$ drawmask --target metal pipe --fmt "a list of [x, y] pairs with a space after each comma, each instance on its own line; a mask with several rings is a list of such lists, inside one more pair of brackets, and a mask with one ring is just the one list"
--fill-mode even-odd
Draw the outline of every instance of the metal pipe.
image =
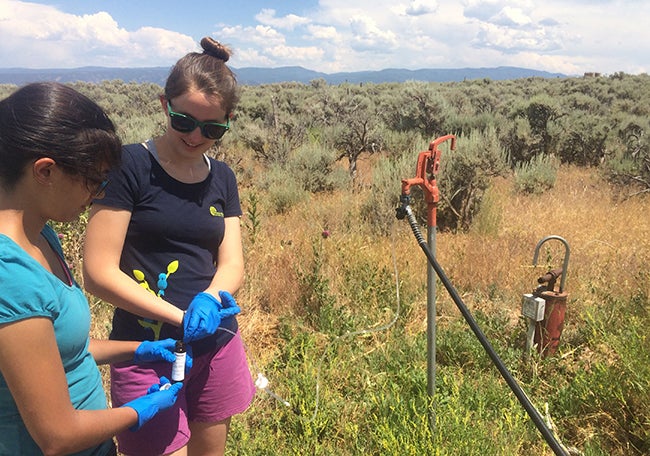
[[491, 345], [466, 306], [437, 261], [424, 240], [414, 216], [410, 207], [406, 206], [402, 212], [406, 217], [417, 240], [428, 260], [455, 303], [468, 324], [508, 385], [524, 408], [548, 444], [557, 456], [569, 456], [569, 454], [559, 442], [553, 433], [546, 425], [542, 416], [529, 399], [523, 390], [512, 376], [500, 358]]
[[[410, 187], [416, 185], [423, 189], [427, 208], [428, 242], [435, 256], [436, 234], [437, 227], [436, 218], [436, 210], [439, 199], [439, 191], [436, 180], [440, 165], [441, 153], [437, 146], [447, 141], [451, 141], [450, 150], [455, 150], [456, 138], [453, 134], [437, 138], [431, 142], [428, 150], [419, 153], [416, 169], [416, 174], [414, 178], [402, 180], [401, 206], [397, 211], [397, 218], [404, 218], [406, 209], [410, 210]], [[434, 403], [436, 375], [436, 274], [429, 263], [427, 269], [427, 391], [431, 405], [430, 424], [433, 435], [435, 431], [435, 410]]]
[[[432, 266], [427, 263], [427, 380], [427, 392], [433, 404], [436, 386], [436, 275]], [[434, 257], [436, 253], [436, 236], [437, 230], [436, 226], [428, 226], [428, 243]], [[435, 432], [435, 407], [431, 406], [431, 429]]]
[[565, 282], [567, 273], [570, 253], [569, 243], [563, 238], [559, 236], [555, 235], [551, 235], [544, 238], [539, 241], [535, 248], [533, 259], [533, 266], [536, 266], [537, 264], [539, 253], [541, 246], [546, 242], [553, 239], [559, 240], [564, 244], [565, 248], [565, 253], [562, 271], [562, 275], [559, 290], [561, 294], [564, 290]]

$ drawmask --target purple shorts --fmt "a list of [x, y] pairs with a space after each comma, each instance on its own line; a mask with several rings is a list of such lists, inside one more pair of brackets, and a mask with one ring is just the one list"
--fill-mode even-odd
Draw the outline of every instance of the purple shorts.
[[[117, 436], [119, 451], [126, 455], [151, 456], [167, 454], [175, 451], [186, 445], [190, 437], [188, 421], [201, 422], [218, 422], [244, 411], [248, 408], [255, 393], [255, 386], [250, 373], [242, 340], [238, 332], [228, 344], [215, 353], [208, 353], [194, 359], [193, 367], [187, 375], [175, 405], [171, 408], [160, 412], [136, 432], [126, 431]], [[160, 376], [171, 377], [171, 363], [147, 363], [136, 365], [123, 363], [111, 366], [111, 398], [113, 407], [118, 407], [146, 393], [150, 385], [157, 383]]]

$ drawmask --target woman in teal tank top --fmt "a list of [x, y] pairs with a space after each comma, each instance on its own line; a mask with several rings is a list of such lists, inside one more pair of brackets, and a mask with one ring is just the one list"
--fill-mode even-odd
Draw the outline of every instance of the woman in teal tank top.
[[131, 360], [136, 362], [173, 361], [173, 339], [156, 342], [105, 341], [89, 339], [91, 317], [87, 299], [68, 268], [57, 235], [47, 223], [51, 220], [61, 222], [74, 221], [104, 190], [108, 171], [119, 164], [121, 144], [113, 124], [99, 106], [70, 87], [55, 83], [34, 83], [22, 87], [0, 102], [0, 290], [0, 455], [40, 455], [44, 454], [107, 455], [115, 454], [112, 436], [127, 429], [137, 430], [158, 412], [173, 406], [182, 383], [161, 389], [169, 381], [162, 377], [159, 383], [142, 392], [141, 396], [119, 408], [108, 408], [97, 364]]

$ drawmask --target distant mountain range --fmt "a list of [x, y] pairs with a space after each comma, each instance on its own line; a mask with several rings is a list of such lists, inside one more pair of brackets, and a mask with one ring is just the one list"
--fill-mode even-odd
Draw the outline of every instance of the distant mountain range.
[[[374, 83], [403, 82], [412, 80], [434, 82], [446, 82], [481, 79], [506, 80], [532, 77], [551, 78], [564, 78], [568, 75], [515, 67], [444, 69], [421, 69], [417, 70], [397, 69], [387, 69], [376, 71], [342, 72], [329, 74], [310, 70], [296, 66], [273, 68], [259, 68], [253, 67], [233, 69], [241, 85], [256, 85], [286, 82], [308, 83], [313, 80], [322, 79], [333, 85], [344, 83]], [[166, 67], [121, 68], [103, 67], [82, 67], [71, 69], [34, 69], [16, 68], [0, 69], [0, 83], [21, 85], [30, 82], [52, 80], [66, 83], [79, 81], [97, 83], [107, 80], [121, 80], [125, 82], [154, 83], [163, 86], [170, 69]]]

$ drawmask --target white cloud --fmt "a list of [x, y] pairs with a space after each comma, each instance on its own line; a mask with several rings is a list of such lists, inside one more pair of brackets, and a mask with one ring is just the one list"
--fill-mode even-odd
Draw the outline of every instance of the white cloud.
[[490, 24], [485, 24], [476, 38], [472, 43], [477, 47], [486, 47], [502, 51], [508, 53], [538, 51], [549, 52], [561, 49], [562, 45], [561, 41], [553, 36], [548, 34], [546, 30], [541, 28], [525, 29], [508, 28], [500, 27]]
[[282, 29], [291, 30], [295, 29], [298, 26], [305, 25], [311, 23], [310, 19], [292, 14], [287, 15], [283, 17], [275, 17], [276, 11], [272, 9], [262, 9], [260, 13], [255, 16], [255, 19], [259, 21], [260, 23]]
[[494, 0], [490, 1], [482, 0], [470, 0], [465, 3], [464, 13], [466, 17], [480, 20], [487, 21], [501, 10], [501, 0]]
[[373, 19], [367, 16], [356, 16], [350, 19], [350, 29], [352, 36], [352, 48], [359, 50], [373, 50], [394, 48], [397, 43], [396, 35], [391, 31], [377, 25]]
[[219, 30], [217, 35], [220, 40], [227, 38], [234, 40], [241, 43], [252, 44], [264, 47], [281, 45], [286, 43], [286, 38], [283, 34], [272, 27], [264, 25], [259, 25], [254, 27], [244, 27], [240, 26], [230, 27], [225, 27]]
[[[113, 2], [105, 2], [105, 12], [83, 15], [67, 14], [52, 6], [15, 0], [0, 0], [0, 65], [38, 68], [73, 67], [89, 65], [122, 66], [147, 66], [170, 65], [186, 52], [198, 49], [197, 42], [204, 33], [211, 35], [233, 48], [232, 65], [266, 67], [293, 65], [324, 72], [372, 70], [387, 68], [452, 68], [508, 65], [579, 74], [585, 71], [599, 71], [606, 74], [621, 71], [636, 73], [650, 71], [650, 31], [642, 19], [650, 16], [650, 2], [643, 0], [385, 0], [319, 0], [317, 6], [294, 10], [280, 16], [274, 8], [261, 9], [246, 21], [228, 22], [228, 14], [218, 17], [224, 22], [194, 37], [175, 31], [152, 27], [145, 14], [136, 30], [129, 30], [110, 15]], [[197, 21], [196, 12], [191, 12], [192, 25]], [[182, 24], [184, 19], [179, 16], [177, 23]]]
[[412, 0], [406, 7], [405, 14], [412, 16], [419, 16], [428, 14], [433, 13], [437, 10], [438, 6], [438, 2], [435, 0]]
[[[515, 65], [530, 68], [541, 68], [547, 71], [557, 73], [561, 73], [569, 75], [582, 75], [585, 71], [581, 64], [584, 63], [571, 58], [543, 55], [532, 52], [522, 52], [517, 58]], [[522, 65], [521, 61], [528, 62], [526, 65]]]
[[[233, 57], [231, 61], [234, 67], [265, 66], [293, 66], [322, 59], [324, 54], [322, 49], [316, 46], [299, 46], [287, 44], [286, 36], [272, 27], [264, 25], [259, 25], [254, 27], [222, 27], [217, 34], [218, 39], [225, 42], [231, 40], [237, 43]], [[323, 27], [317, 30], [321, 33], [327, 32]], [[330, 35], [334, 30], [329, 30]]]
[[313, 46], [304, 47], [286, 46], [276, 46], [268, 49], [269, 53], [273, 55], [276, 59], [285, 64], [290, 65], [292, 62], [306, 60], [311, 61], [319, 59], [323, 56], [323, 50]]
[[0, 61], [12, 61], [12, 66], [34, 68], [54, 68], [86, 66], [90, 65], [123, 66], [131, 67], [165, 65], [172, 63], [181, 55], [196, 48], [196, 44], [191, 37], [176, 32], [148, 27], [143, 27], [133, 32], [129, 32], [119, 26], [115, 20], [106, 12], [80, 16], [64, 13], [50, 6], [11, 0], [1, 0], [0, 5], [0, 36], [7, 37], [0, 42]]
[[151, 27], [143, 27], [133, 32], [128, 33], [129, 42], [125, 45], [132, 48], [129, 57], [141, 57], [140, 62], [149, 60], [148, 55], [154, 52], [157, 60], [161, 62], [169, 62], [172, 64], [185, 54], [192, 51], [200, 52], [201, 50], [198, 44], [190, 37], [179, 33]]
[[306, 38], [314, 40], [333, 40], [337, 38], [338, 34], [337, 29], [331, 26], [309, 25], [307, 28], [308, 35]]
[[528, 15], [521, 9], [507, 6], [502, 9], [501, 11], [491, 18], [491, 20], [493, 23], [505, 26], [521, 26], [533, 23]]
[[273, 67], [277, 65], [275, 59], [260, 53], [257, 49], [246, 47], [237, 50], [236, 53], [231, 60], [233, 62], [233, 66], [240, 67]]

